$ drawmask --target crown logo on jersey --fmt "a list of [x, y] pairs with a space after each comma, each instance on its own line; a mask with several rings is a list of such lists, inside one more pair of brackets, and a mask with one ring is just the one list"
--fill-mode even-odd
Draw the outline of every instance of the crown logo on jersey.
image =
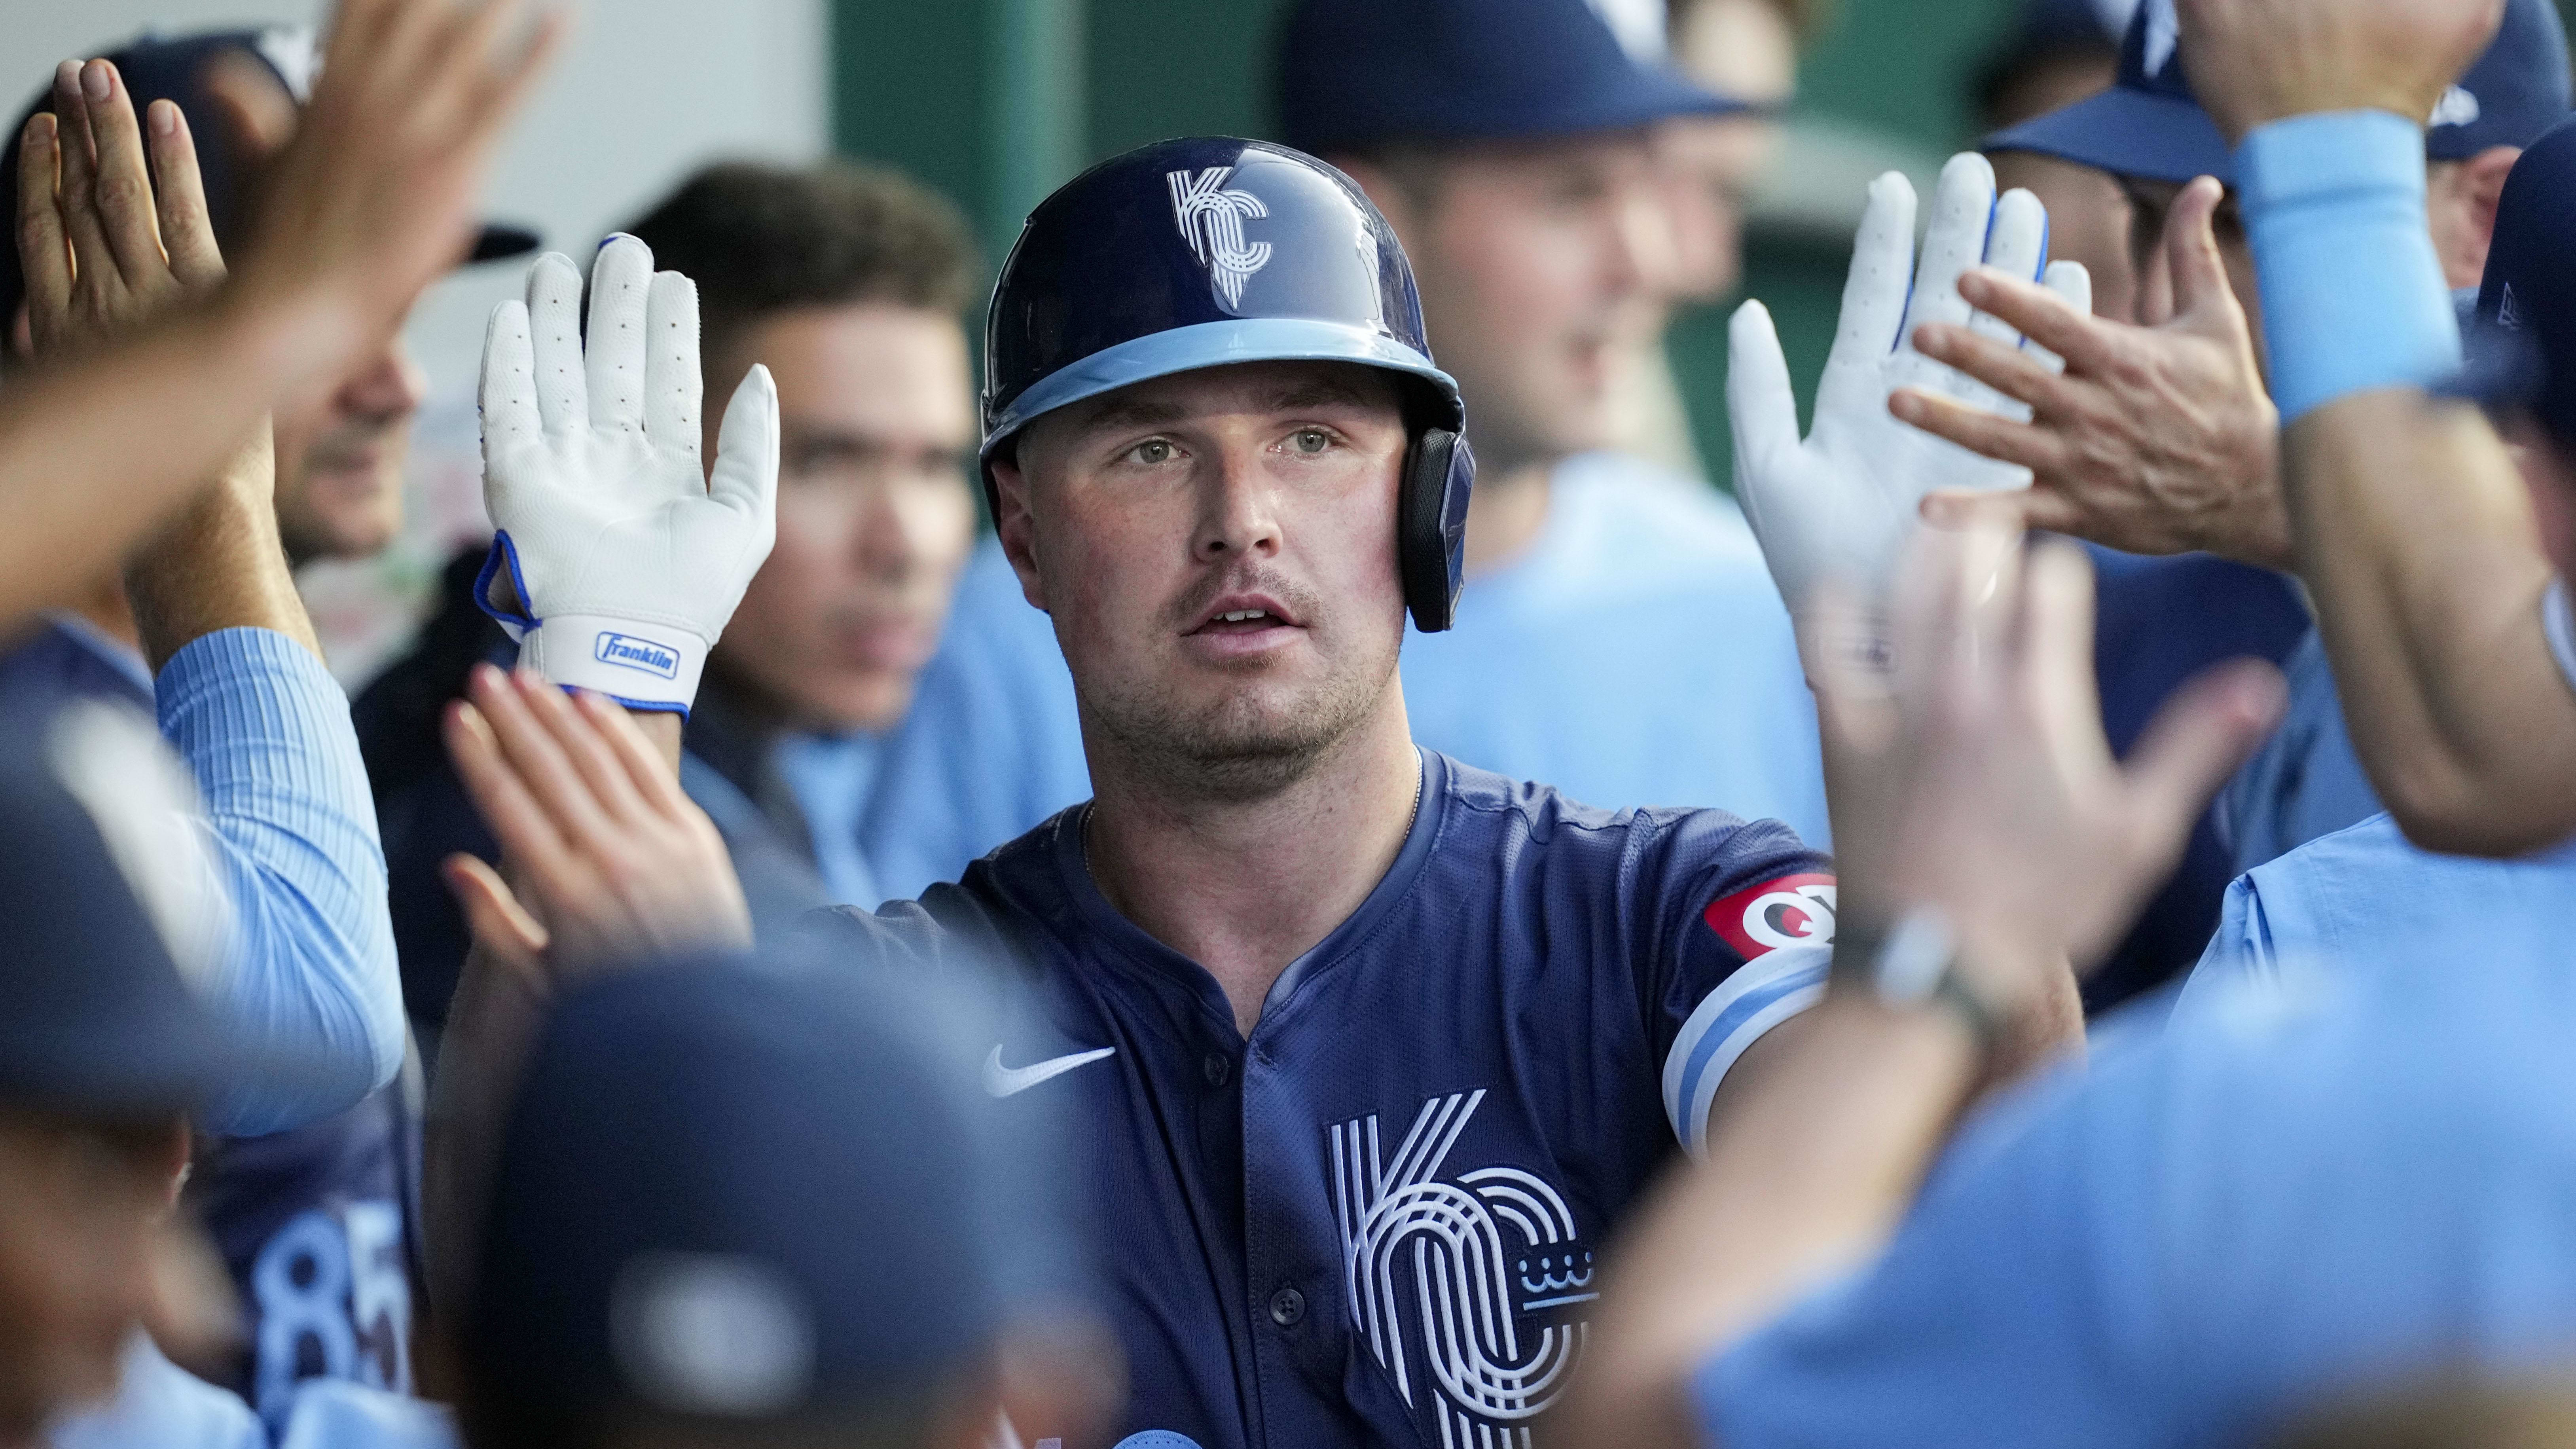
[[1247, 242], [1242, 226], [1245, 219], [1267, 217], [1267, 206], [1251, 192], [1226, 188], [1235, 167], [1212, 167], [1194, 173], [1184, 170], [1167, 173], [1177, 224], [1199, 262], [1209, 268], [1215, 287], [1230, 309], [1239, 306], [1244, 285], [1269, 263], [1274, 250], [1268, 242]]
[[2475, 94], [2456, 84], [2448, 88], [2432, 112], [2429, 121], [2430, 127], [2465, 126], [2476, 123], [2483, 116], [2482, 106]]
[[2523, 328], [2524, 322], [2518, 298], [2512, 283], [2506, 282], [2503, 288], [2499, 302], [2496, 324], [2503, 329], [2519, 331]]
[[1436, 1393], [1442, 1445], [1530, 1446], [1529, 1422], [1552, 1404], [1576, 1359], [1587, 1325], [1558, 1319], [1530, 1331], [1521, 1318], [1594, 1301], [1592, 1254], [1581, 1245], [1570, 1210], [1557, 1190], [1530, 1172], [1498, 1165], [1439, 1180], [1441, 1167], [1486, 1094], [1479, 1090], [1427, 1101], [1389, 1160], [1383, 1149], [1376, 1114], [1330, 1127], [1335, 1199], [1352, 1321], [1408, 1406]]

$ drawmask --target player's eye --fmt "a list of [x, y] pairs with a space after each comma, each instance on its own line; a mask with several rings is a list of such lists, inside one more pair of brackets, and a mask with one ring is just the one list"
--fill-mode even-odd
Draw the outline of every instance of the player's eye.
[[1168, 439], [1155, 438], [1146, 440], [1131, 447], [1125, 455], [1128, 460], [1147, 466], [1157, 466], [1170, 462], [1176, 455], [1176, 449]]
[[1319, 428], [1305, 428], [1292, 433], [1289, 438], [1291, 449], [1300, 454], [1308, 456], [1320, 455], [1332, 447], [1333, 437], [1327, 430]]

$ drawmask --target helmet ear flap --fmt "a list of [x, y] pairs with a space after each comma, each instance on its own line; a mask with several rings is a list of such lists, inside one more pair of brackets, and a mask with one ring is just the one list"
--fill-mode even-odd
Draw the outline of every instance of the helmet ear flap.
[[1462, 584], [1466, 520], [1475, 474], [1474, 453], [1461, 432], [1439, 427], [1420, 429], [1406, 455], [1398, 497], [1399, 565], [1405, 600], [1417, 628], [1426, 634], [1451, 628], [1455, 602]]

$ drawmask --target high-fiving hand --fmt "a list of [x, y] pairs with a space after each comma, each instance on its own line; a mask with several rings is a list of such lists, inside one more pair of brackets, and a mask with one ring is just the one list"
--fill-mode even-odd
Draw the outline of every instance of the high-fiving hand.
[[338, 0], [318, 78], [292, 138], [267, 169], [250, 245], [235, 261], [237, 288], [246, 303], [286, 307], [318, 360], [346, 351], [311, 384], [325, 390], [338, 383], [341, 368], [398, 328], [423, 288], [464, 259], [472, 235], [476, 194], [487, 156], [563, 37], [563, 13], [551, 5], [531, 22], [528, 0]]
[[2177, 0], [2183, 53], [2195, 94], [2233, 143], [2266, 123], [2302, 114], [2376, 107], [2424, 124], [2447, 90], [2494, 40], [2504, 13], [2506, 0]]
[[2248, 319], [2232, 290], [2211, 224], [2223, 193], [2218, 181], [2203, 177], [2184, 190], [2169, 213], [2163, 248], [2141, 292], [2144, 327], [2086, 315], [2045, 289], [1991, 272], [1973, 272], [1960, 281], [1971, 300], [2063, 358], [2063, 369], [1963, 328], [1935, 325], [1917, 340], [1925, 351], [2031, 408], [2023, 422], [1909, 389], [1892, 400], [1900, 417], [1986, 456], [2033, 469], [2034, 487], [2017, 494], [1934, 493], [1925, 499], [1925, 517], [1937, 526], [1957, 527], [1981, 512], [2134, 553], [2162, 555], [2204, 551], [2271, 569], [2292, 568], [2289, 524], [2279, 476], [2278, 411], [2265, 388]]
[[1736, 491], [1792, 615], [1804, 619], [1819, 587], [1834, 579], [1873, 599], [1884, 597], [1924, 496], [1935, 490], [1989, 491], [2027, 487], [2029, 470], [1988, 460], [1895, 419], [1888, 400], [1900, 388], [1918, 388], [1984, 411], [2024, 419], [2028, 409], [1918, 350], [1915, 331], [1931, 322], [1964, 326], [2010, 347], [2021, 344], [2018, 332], [1970, 308], [1957, 288], [1962, 273], [1982, 263], [2016, 276], [2039, 277], [2079, 310], [2090, 310], [2090, 276], [2076, 263], [2045, 266], [2047, 218], [2035, 196], [2018, 190], [1997, 200], [1992, 167], [1973, 153], [1954, 158], [1943, 172], [1918, 269], [1914, 254], [1915, 193], [1903, 176], [1890, 173], [1873, 184], [1850, 268], [1839, 329], [1819, 387], [1813, 428], [1802, 442], [1791, 378], [1767, 309], [1750, 301], [1733, 318], [1728, 397], [1734, 436]]
[[33, 353], [47, 362], [93, 349], [171, 309], [203, 298], [223, 281], [226, 269], [209, 222], [198, 163], [186, 119], [175, 104], [163, 99], [150, 107], [148, 143], [122, 77], [111, 63], [64, 61], [56, 73], [52, 111], [31, 117], [22, 138], [18, 175], [20, 249]]
[[651, 252], [633, 237], [616, 236], [602, 246], [593, 269], [587, 347], [578, 321], [582, 281], [567, 259], [550, 253], [530, 268], [526, 302], [501, 303], [488, 330], [481, 392], [486, 504], [498, 533], [483, 581], [484, 606], [521, 640], [523, 664], [562, 684], [597, 690], [633, 708], [688, 711], [707, 656], [774, 542], [779, 439], [777, 394], [766, 368], [755, 365], [735, 393], [722, 424], [711, 478], [701, 465], [701, 384], [696, 287], [679, 273], [653, 273]]
[[[2099, 962], [2172, 867], [2210, 796], [2277, 720], [2284, 693], [2276, 670], [2252, 659], [2218, 667], [2176, 695], [2124, 763], [2114, 758], [2104, 734], [2094, 676], [2092, 580], [2082, 551], [2057, 541], [2024, 550], [2020, 534], [1986, 521], [1963, 531], [1920, 533], [1893, 601], [1894, 671], [1855, 667], [1842, 652], [1828, 650], [1813, 674], [1833, 775], [1836, 842], [1844, 918], [1884, 925], [1927, 907], [1950, 922], [1988, 1000], [2014, 1013], [2037, 1005], [2070, 963], [2081, 969]], [[1820, 632], [1859, 628], [1856, 604], [1845, 594], [1820, 603]]]

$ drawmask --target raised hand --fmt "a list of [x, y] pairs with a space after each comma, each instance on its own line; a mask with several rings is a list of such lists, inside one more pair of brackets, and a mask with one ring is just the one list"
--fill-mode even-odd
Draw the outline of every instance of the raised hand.
[[496, 837], [518, 887], [472, 855], [452, 856], [445, 871], [479, 945], [539, 988], [573, 973], [701, 950], [748, 948], [752, 940], [748, 908], [724, 843], [709, 818], [682, 792], [672, 769], [623, 709], [598, 694], [573, 695], [527, 671], [510, 676], [484, 665], [469, 682], [469, 700], [450, 706], [446, 741], [467, 793]]
[[488, 328], [481, 393], [487, 508], [499, 532], [484, 577], [486, 608], [521, 640], [523, 664], [560, 683], [598, 690], [633, 708], [687, 712], [710, 650], [774, 542], [779, 443], [776, 390], [765, 367], [755, 366], [734, 393], [720, 431], [712, 479], [701, 465], [701, 385], [695, 287], [679, 273], [653, 273], [651, 252], [633, 237], [617, 236], [602, 246], [593, 269], [587, 353], [577, 318], [582, 282], [567, 259], [550, 253], [530, 268], [526, 302], [501, 303]]
[[2144, 288], [2149, 326], [2138, 327], [2089, 316], [2048, 290], [1993, 272], [1971, 272], [1960, 283], [1969, 300], [2063, 359], [2063, 374], [2034, 355], [1951, 325], [1927, 327], [1918, 340], [1922, 350], [2031, 409], [2027, 422], [1971, 408], [1929, 391], [1901, 390], [1892, 403], [1899, 417], [1985, 456], [2032, 470], [2034, 487], [2008, 496], [1943, 490], [1925, 498], [1923, 515], [1936, 526], [1959, 527], [1980, 513], [2023, 527], [2073, 535], [2128, 552], [2163, 555], [2202, 550], [2276, 570], [2293, 567], [2288, 520], [2279, 477], [2278, 412], [2264, 387], [2247, 318], [2230, 285], [2211, 224], [2224, 189], [2205, 177], [2184, 190], [2169, 213], [2160, 269], [2171, 285]]
[[52, 112], [31, 116], [21, 141], [18, 232], [34, 356], [47, 361], [90, 350], [159, 314], [210, 295], [226, 272], [212, 232], [191, 133], [177, 105], [164, 99], [150, 107], [148, 141], [121, 76], [109, 61], [64, 61], [56, 73]]
[[478, 184], [488, 153], [557, 45], [564, 25], [552, 10], [530, 25], [526, 0], [339, 0], [318, 82], [293, 137], [270, 167], [251, 243], [235, 267], [245, 301], [286, 308], [310, 338], [316, 388], [336, 382], [345, 360], [377, 344], [399, 324], [423, 288], [466, 256]]
[[[1963, 273], [1981, 263], [2018, 276], [2039, 276], [2045, 263], [2046, 214], [2034, 196], [2018, 189], [1997, 201], [1992, 166], [1974, 154], [1954, 157], [1943, 173], [1918, 269], [1914, 254], [1915, 192], [1900, 174], [1883, 175], [1872, 187], [1847, 281], [1840, 327], [1818, 391], [1813, 430], [1801, 441], [1792, 382], [1768, 312], [1758, 301], [1745, 304], [1732, 323], [1728, 401], [1735, 439], [1737, 492], [1790, 611], [1803, 619], [1819, 586], [1836, 579], [1871, 598], [1884, 596], [1924, 495], [1937, 490], [1996, 491], [2028, 486], [2028, 469], [1991, 461], [1892, 417], [1889, 397], [1900, 388], [1914, 387], [1996, 415], [2027, 416], [2022, 405], [1920, 352], [1912, 340], [1918, 329], [1935, 322], [1965, 327], [2006, 347], [2018, 346], [2020, 336], [1995, 318], [1973, 312], [1957, 286]], [[2078, 264], [2046, 267], [2048, 284], [2080, 310], [2090, 310], [2090, 278]]]
[[[2024, 550], [2018, 534], [1986, 522], [1961, 532], [1921, 533], [1893, 603], [1894, 673], [1849, 664], [1847, 652], [1824, 650], [1813, 678], [1834, 773], [1837, 854], [1848, 913], [1883, 924], [1916, 909], [1934, 908], [1950, 921], [1991, 1000], [2018, 1008], [2037, 1004], [2067, 963], [2096, 964], [2175, 862], [2209, 797], [2276, 721], [2284, 695], [2276, 670], [2250, 659], [2213, 670], [2169, 702], [2125, 764], [2113, 758], [2103, 731], [2093, 673], [2092, 577], [2082, 551], [2058, 542]], [[1862, 627], [1848, 595], [1820, 607], [1820, 630]]]
[[2196, 95], [2232, 143], [2263, 124], [2301, 114], [2377, 107], [2424, 124], [2446, 91], [2492, 43], [2502, 19], [2506, 0], [2176, 0], [2184, 55]]

